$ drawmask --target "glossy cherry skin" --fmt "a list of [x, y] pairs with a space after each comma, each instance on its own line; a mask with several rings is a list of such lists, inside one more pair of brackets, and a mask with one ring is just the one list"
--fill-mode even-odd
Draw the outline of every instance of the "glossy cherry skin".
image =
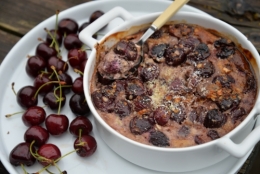
[[50, 57], [55, 56], [57, 55], [57, 51], [52, 47], [50, 47], [48, 43], [44, 42], [42, 43], [41, 43], [37, 46], [36, 51], [36, 56], [43, 57], [41, 58], [45, 59], [46, 62]]
[[40, 156], [45, 158], [49, 160], [39, 160], [38, 158], [39, 163], [43, 165], [43, 166], [52, 165], [55, 161], [56, 160], [61, 157], [61, 152], [60, 150], [56, 145], [52, 144], [45, 144], [43, 145], [39, 148], [37, 152]]
[[22, 120], [24, 124], [25, 125], [29, 127], [31, 126], [38, 125], [42, 124], [44, 121], [46, 117], [46, 113], [44, 109], [41, 107], [37, 106], [33, 106], [26, 110], [26, 111], [22, 116]]
[[72, 33], [76, 34], [78, 30], [78, 25], [76, 21], [72, 19], [68, 18], [64, 18], [66, 19], [62, 19], [59, 23], [58, 26], [58, 30], [62, 35], [66, 35], [64, 34], [68, 35]]
[[67, 35], [64, 39], [64, 47], [68, 50], [75, 49], [73, 48], [80, 49], [83, 45], [83, 44], [79, 39], [77, 34], [71, 34]]
[[98, 10], [94, 12], [93, 12], [90, 17], [90, 23], [92, 23], [93, 22], [104, 14], [105, 13], [99, 10]]
[[83, 61], [80, 66], [79, 70], [80, 70], [83, 74], [86, 66], [87, 60], [87, 59]]
[[75, 152], [80, 156], [83, 157], [87, 157], [92, 155], [96, 150], [97, 148], [97, 143], [95, 139], [95, 138], [90, 135], [83, 135], [82, 137], [79, 137], [75, 140], [74, 145], [74, 149], [79, 149]]
[[39, 147], [41, 146], [47, 142], [49, 138], [49, 134], [47, 130], [44, 128], [38, 125], [34, 125], [36, 126], [30, 126], [32, 127], [28, 128], [24, 135], [24, 138], [25, 142], [32, 143], [34, 141], [35, 141], [33, 145], [37, 146], [35, 147]]
[[70, 65], [74, 68], [80, 69], [79, 68], [80, 66], [83, 61], [87, 59], [87, 56], [86, 51], [79, 49], [74, 48], [74, 49], [69, 50], [68, 55], [68, 60]]
[[69, 126], [69, 120], [67, 116], [65, 115], [50, 114], [46, 119], [45, 121], [45, 125], [48, 131], [51, 135], [60, 135], [67, 131], [67, 130]]
[[36, 92], [36, 88], [32, 86], [25, 86], [23, 87], [18, 91], [16, 96], [17, 100], [17, 102], [22, 108], [27, 109], [33, 106], [36, 106], [38, 102], [38, 96], [34, 97]]
[[[59, 106], [59, 102], [56, 97], [57, 96], [60, 97], [60, 93], [58, 89], [56, 92], [56, 96], [55, 96], [54, 91], [51, 91], [46, 94], [43, 98], [43, 103], [47, 105], [50, 109], [55, 110], [57, 110]], [[62, 96], [61, 107], [63, 107], [65, 105], [66, 101], [66, 97], [62, 92], [61, 98]]]
[[91, 23], [89, 22], [85, 22], [79, 27], [78, 31], [79, 33]]
[[57, 57], [57, 56], [53, 56], [49, 58], [47, 62], [47, 68], [48, 72], [53, 72], [53, 69], [50, 67], [54, 66], [56, 71], [57, 72], [61, 71], [63, 72], [67, 72], [68, 68], [68, 63], [64, 61], [60, 58]]
[[81, 135], [87, 135], [91, 132], [93, 128], [92, 124], [88, 118], [84, 116], [79, 116], [72, 120], [72, 122], [70, 124], [69, 129], [70, 133], [76, 136], [79, 136], [80, 132], [81, 129]]
[[[63, 37], [63, 35], [58, 31], [55, 32], [54, 28], [53, 30], [50, 30], [50, 32], [57, 42], [58, 42], [59, 46], [61, 46]], [[48, 34], [47, 33], [46, 40], [46, 41], [49, 45], [52, 44], [53, 40], [53, 38]]]
[[71, 89], [72, 89], [73, 92], [77, 94], [84, 94], [83, 83], [83, 78], [81, 77], [77, 77], [74, 81]]
[[44, 71], [47, 65], [45, 59], [41, 58], [43, 57], [36, 56], [32, 56], [28, 58], [26, 65], [26, 72], [29, 76], [34, 78], [38, 76], [41, 72], [42, 71]]
[[[50, 83], [49, 82], [53, 81], [50, 76], [52, 76], [48, 73], [43, 73], [45, 74], [39, 74], [34, 80], [34, 86], [37, 90], [41, 87], [41, 88], [39, 92], [40, 95], [44, 95], [49, 92], [53, 90], [54, 88], [54, 83]], [[45, 83], [49, 83], [49, 84], [47, 84]], [[40, 86], [44, 86], [42, 87]]]
[[[65, 95], [66, 94], [70, 93], [72, 84], [73, 84], [73, 82], [72, 78], [68, 73], [64, 72], [59, 72], [59, 77], [60, 81], [62, 81], [66, 83], [64, 84], [68, 87], [62, 87], [62, 91]], [[55, 86], [58, 86], [56, 83]], [[57, 80], [57, 78], [54, 79]], [[62, 84], [61, 86], [63, 86]]]
[[[31, 166], [35, 163], [36, 159], [34, 158], [30, 152], [30, 143], [25, 142], [21, 142], [23, 143], [20, 143], [13, 148], [9, 155], [9, 160], [12, 165], [16, 166], [20, 166], [22, 164], [27, 166]], [[35, 148], [36, 147], [32, 146], [32, 151], [35, 152]]]
[[90, 110], [86, 101], [84, 94], [74, 94], [71, 98], [69, 102], [69, 105], [71, 110], [75, 115], [80, 116], [78, 115], [82, 116], [86, 116], [88, 115]]

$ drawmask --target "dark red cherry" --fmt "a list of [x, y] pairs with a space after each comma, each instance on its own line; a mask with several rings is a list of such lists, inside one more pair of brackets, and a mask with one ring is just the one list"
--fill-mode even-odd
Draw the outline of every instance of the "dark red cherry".
[[133, 100], [134, 107], [134, 110], [138, 112], [139, 111], [146, 109], [146, 110], [150, 110], [152, 107], [152, 100], [149, 96], [145, 95], [140, 95], [142, 96], [136, 96], [138, 97]]
[[27, 129], [24, 135], [24, 138], [25, 142], [32, 143], [34, 141], [35, 141], [33, 145], [37, 146], [35, 147], [39, 147], [41, 146], [47, 142], [49, 138], [49, 134], [47, 130], [44, 128], [38, 125], [34, 125], [36, 126], [31, 126], [31, 127]]
[[235, 52], [235, 45], [234, 43], [223, 38], [220, 39], [215, 41], [214, 44], [215, 48], [217, 48], [217, 51], [216, 56], [221, 59], [225, 59], [229, 57], [229, 56], [234, 54]]
[[73, 68], [77, 68], [79, 69], [82, 62], [87, 59], [87, 56], [86, 51], [79, 49], [75, 48], [70, 50], [69, 49], [68, 55], [68, 59], [69, 63]]
[[76, 152], [79, 156], [83, 157], [87, 157], [90, 156], [96, 151], [97, 147], [97, 143], [95, 139], [95, 138], [90, 135], [84, 135], [82, 136], [77, 138], [74, 142], [74, 149], [78, 150]]
[[84, 94], [83, 83], [83, 78], [81, 77], [77, 77], [74, 81], [71, 89], [72, 89], [73, 92], [77, 94]]
[[33, 78], [38, 76], [38, 74], [39, 74], [43, 71], [45, 71], [46, 65], [46, 61], [42, 57], [36, 56], [32, 56], [28, 58], [26, 65], [26, 72], [30, 77], [34, 77]]
[[151, 81], [155, 79], [159, 76], [159, 72], [160, 72], [158, 65], [153, 63], [149, 63], [147, 64], [143, 67], [141, 69], [140, 76], [142, 77], [143, 81]]
[[132, 110], [132, 106], [127, 100], [123, 99], [122, 100], [116, 101], [115, 106], [114, 112], [121, 118], [122, 118], [129, 115], [130, 114]]
[[[22, 143], [20, 143], [13, 148], [9, 155], [9, 160], [12, 165], [16, 166], [20, 166], [22, 164], [28, 166], [32, 166], [35, 162], [36, 160], [30, 152], [30, 143], [24, 142]], [[32, 151], [35, 152], [35, 148], [36, 147], [32, 146]]]
[[174, 120], [175, 121], [180, 124], [186, 119], [186, 114], [184, 108], [182, 106], [178, 105], [179, 106], [173, 106], [171, 109], [171, 114], [170, 119]]
[[[62, 87], [62, 91], [65, 95], [66, 94], [70, 93], [72, 84], [73, 84], [72, 78], [68, 73], [64, 72], [59, 72], [59, 77], [60, 81], [62, 81], [66, 83], [63, 85], [61, 85]], [[57, 80], [57, 77], [55, 77], [55, 80]], [[54, 85], [58, 86], [60, 85], [56, 84]], [[67, 87], [63, 87], [65, 84], [66, 86]]]
[[86, 66], [87, 60], [87, 59], [83, 61], [80, 65], [79, 69], [83, 74]]
[[58, 56], [52, 56], [52, 58], [51, 56], [47, 62], [47, 68], [48, 72], [53, 72], [53, 69], [50, 67], [54, 66], [56, 71], [59, 72], [57, 71], [67, 72], [68, 68], [69, 67], [67, 62], [63, 61], [62, 59], [57, 57]]
[[164, 56], [165, 51], [168, 47], [168, 45], [163, 43], [161, 44], [156, 45], [151, 48], [150, 56], [157, 62], [164, 62], [165, 59]]
[[226, 116], [218, 110], [217, 109], [213, 109], [208, 111], [204, 120], [204, 121], [203, 125], [207, 128], [218, 128], [222, 126], [226, 121]]
[[213, 83], [218, 84], [222, 87], [230, 88], [232, 86], [230, 85], [235, 83], [235, 79], [230, 75], [218, 75], [220, 76], [215, 76], [212, 81]]
[[89, 21], [90, 19], [90, 23], [91, 23], [97, 19], [105, 13], [99, 10], [96, 11], [91, 14]]
[[75, 94], [70, 98], [69, 105], [71, 110], [75, 115], [79, 116], [79, 115], [83, 116], [87, 116], [88, 115], [90, 110], [86, 101], [84, 94]]
[[38, 125], [42, 124], [44, 121], [46, 117], [46, 113], [44, 109], [41, 107], [37, 106], [33, 106], [29, 108], [28, 108], [24, 114], [22, 116], [22, 120], [25, 125], [29, 127], [31, 126]]
[[154, 130], [150, 132], [149, 142], [153, 144], [155, 146], [161, 147], [165, 147], [170, 145], [169, 140], [169, 139], [163, 132]]
[[235, 122], [244, 116], [246, 113], [245, 109], [242, 107], [236, 107], [232, 109], [231, 110], [231, 117], [233, 122]]
[[44, 74], [39, 74], [34, 80], [34, 86], [37, 90], [41, 87], [40, 91], [38, 92], [40, 95], [44, 95], [49, 92], [53, 90], [54, 88], [54, 83], [49, 83], [53, 80], [50, 77], [52, 76], [48, 73], [42, 73]]
[[206, 44], [202, 43], [201, 43], [197, 45], [194, 51], [190, 52], [187, 56], [188, 59], [195, 61], [200, 61], [204, 60], [210, 56], [210, 52], [208, 46]]
[[144, 85], [142, 81], [138, 79], [134, 79], [127, 82], [129, 83], [126, 83], [126, 95], [127, 99], [131, 100], [135, 98], [140, 95], [144, 94], [145, 93], [145, 89]]
[[137, 49], [135, 45], [132, 41], [122, 40], [124, 41], [119, 41], [115, 47], [114, 50], [115, 53], [120, 55], [123, 58], [129, 61], [135, 61], [137, 57]]
[[23, 87], [18, 91], [16, 96], [18, 104], [22, 107], [22, 108], [27, 109], [33, 106], [36, 106], [38, 102], [38, 98], [37, 94], [35, 97], [36, 89], [36, 88], [32, 86], [25, 86]]
[[151, 122], [150, 122], [148, 117], [144, 116], [140, 117], [136, 116], [132, 118], [129, 124], [130, 130], [132, 134], [137, 135], [143, 134], [145, 132], [149, 131], [152, 127], [152, 126]]
[[177, 66], [185, 62], [186, 60], [186, 54], [183, 48], [178, 48], [172, 47], [167, 49], [166, 49], [164, 54], [165, 58], [166, 65], [167, 64], [173, 66]]
[[198, 135], [195, 135], [194, 140], [195, 143], [198, 144], [203, 144], [204, 142], [202, 138]]
[[207, 136], [211, 138], [213, 140], [220, 138], [219, 134], [218, 133], [216, 130], [209, 130], [207, 134]]
[[[65, 105], [66, 101], [66, 96], [62, 93], [61, 97], [60, 94], [59, 90], [58, 89], [54, 95], [54, 91], [48, 92], [43, 98], [43, 103], [47, 105], [50, 109], [55, 110], [57, 110], [59, 106], [59, 99], [60, 98], [61, 101], [62, 99], [61, 103], [61, 107], [63, 107]], [[60, 97], [58, 98], [56, 97]]]
[[207, 62], [202, 62], [197, 64], [195, 68], [195, 73], [199, 76], [205, 78], [211, 77], [215, 71], [214, 65], [209, 61], [205, 61]]
[[107, 97], [106, 94], [105, 95], [102, 91], [98, 90], [95, 90], [97, 91], [94, 91], [91, 95], [94, 106], [98, 109], [105, 112], [113, 112], [114, 110], [114, 105], [115, 97]]
[[67, 116], [65, 115], [50, 114], [46, 119], [45, 121], [45, 125], [48, 131], [51, 135], [60, 135], [67, 131], [69, 124], [69, 120]]
[[64, 36], [65, 34], [68, 35], [73, 33], [76, 34], [78, 30], [78, 25], [76, 21], [72, 19], [66, 18], [64, 19], [63, 19], [59, 22], [58, 27], [58, 31]]
[[[79, 30], [79, 33], [90, 24], [90, 22], [86, 22], [84, 23], [80, 26], [78, 32]], [[92, 37], [97, 39], [97, 34], [94, 34]]]
[[193, 27], [189, 25], [181, 23], [180, 24], [176, 24], [172, 25], [169, 26], [169, 33], [174, 36], [178, 38], [183, 38], [181, 37], [186, 38], [182, 36], [186, 36], [193, 32]]
[[[63, 35], [58, 31], [55, 32], [54, 28], [53, 30], [50, 30], [51, 35], [53, 36], [59, 45], [60, 46], [61, 46], [63, 37]], [[48, 34], [47, 33], [46, 40], [46, 41], [49, 45], [53, 43], [53, 38]]]
[[57, 51], [52, 47], [50, 47], [48, 43], [42, 42], [44, 43], [41, 43], [37, 46], [36, 51], [36, 56], [38, 56], [44, 58], [45, 61], [47, 61], [50, 57], [55, 56], [57, 55]]
[[170, 110], [166, 107], [164, 106], [161, 106], [157, 107], [153, 113], [153, 115], [154, 119], [157, 124], [162, 126], [168, 123], [169, 117], [170, 119], [171, 114]]
[[91, 23], [89, 22], [85, 22], [79, 27], [78, 31], [79, 33]]
[[72, 122], [70, 124], [69, 129], [70, 133], [76, 136], [79, 136], [80, 135], [80, 131], [81, 131], [81, 135], [87, 135], [91, 132], [93, 128], [92, 124], [87, 117], [83, 116], [79, 116], [72, 120]]
[[60, 150], [56, 145], [52, 144], [45, 144], [43, 145], [39, 148], [37, 152], [38, 154], [39, 155], [44, 158], [42, 158], [38, 159], [39, 163], [43, 165], [44, 166], [53, 165], [55, 161], [56, 160], [60, 158], [61, 156], [61, 152]]
[[64, 39], [64, 47], [68, 50], [75, 49], [79, 49], [81, 48], [83, 44], [79, 39], [77, 34], [71, 34], [67, 35]]

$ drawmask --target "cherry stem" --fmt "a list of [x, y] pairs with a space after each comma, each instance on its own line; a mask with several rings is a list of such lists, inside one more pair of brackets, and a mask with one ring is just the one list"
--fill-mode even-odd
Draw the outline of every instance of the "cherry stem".
[[14, 88], [15, 83], [13, 81], [11, 85], [12, 87], [12, 91], [13, 91], [16, 96], [17, 94]]
[[79, 146], [83, 146], [88, 143], [86, 142], [81, 141], [82, 135], [82, 129], [79, 129], [79, 143], [74, 145]]
[[20, 164], [22, 169], [24, 172], [24, 174], [28, 174], [28, 173], [25, 168], [23, 164], [22, 163]]
[[83, 77], [84, 73], [83, 72], [77, 69], [74, 69], [74, 73], [75, 72], [82, 75]]
[[55, 37], [56, 35], [56, 30], [55, 31], [54, 35], [55, 34], [54, 36], [53, 36], [50, 31], [46, 28], [44, 29], [48, 34], [49, 36], [50, 34], [50, 38], [51, 37], [53, 41], [50, 46], [51, 48], [53, 46], [53, 42], [54, 44], [55, 49], [58, 53], [58, 57], [61, 58], [59, 46], [58, 42], [57, 42]]
[[24, 113], [26, 111], [21, 111], [17, 112], [10, 114], [5, 115], [6, 118], [8, 118], [12, 116], [20, 113]]
[[65, 84], [65, 82], [63, 81], [49, 81], [51, 82], [47, 82], [40, 86], [36, 92], [34, 96], [34, 100], [35, 99], [41, 89], [45, 86], [49, 84], [56, 83], [61, 84]]
[[[53, 71], [55, 74], [59, 82], [60, 82], [60, 79], [58, 74], [54, 66], [51, 66], [51, 69], [53, 69]], [[61, 102], [63, 101], [59, 100], [58, 114], [59, 116], [61, 108]], [[59, 94], [60, 98], [62, 96], [62, 92], [61, 83], [59, 83], [60, 91], [60, 96]], [[55, 92], [54, 93], [55, 95]]]

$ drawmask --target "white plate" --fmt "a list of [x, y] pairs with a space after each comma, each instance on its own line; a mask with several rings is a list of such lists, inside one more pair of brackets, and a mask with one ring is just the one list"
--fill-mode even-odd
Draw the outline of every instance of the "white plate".
[[[46, 34], [42, 28], [54, 29], [55, 21], [55, 16], [53, 16], [38, 25], [27, 34], [16, 44], [3, 61], [0, 70], [0, 77], [1, 81], [0, 90], [0, 116], [0, 157], [3, 164], [11, 174], [19, 173], [23, 173], [21, 167], [13, 167], [9, 162], [9, 153], [18, 143], [23, 142], [23, 135], [27, 128], [22, 122], [19, 114], [7, 119], [4, 115], [22, 110], [16, 102], [16, 98], [11, 89], [11, 83], [15, 81], [15, 88], [17, 91], [24, 86], [33, 84], [33, 80], [26, 75], [25, 70], [27, 55], [34, 55], [36, 46], [39, 42], [37, 38], [45, 38]], [[79, 174], [83, 173], [121, 174], [121, 173], [128, 174], [158, 174], [158, 172], [142, 168], [131, 163], [125, 160], [112, 151], [103, 141], [97, 133], [92, 116], [89, 117], [94, 127], [92, 134], [97, 139], [98, 149], [90, 158], [80, 158], [74, 153], [61, 160], [58, 164], [62, 170], [66, 170], [69, 174], [73, 173]], [[153, 0], [126, 0], [122, 1], [118, 0], [112, 0], [110, 1], [93, 1], [76, 6], [60, 13], [59, 19], [69, 17], [77, 20], [79, 24], [88, 21], [88, 17], [94, 10], [101, 10], [105, 12], [116, 6], [121, 6], [130, 12], [135, 16], [138, 16], [149, 13], [163, 11], [172, 1]], [[235, 173], [241, 166], [247, 158], [250, 152], [244, 158], [238, 159], [230, 157], [216, 165], [197, 171], [187, 172], [182, 174], [204, 174]], [[59, 137], [50, 137], [49, 143], [53, 143], [60, 147], [62, 154], [68, 153], [73, 150], [73, 143], [76, 138], [68, 133]], [[61, 112], [67, 115], [71, 121], [75, 117], [70, 110], [68, 106], [68, 102], [71, 94], [67, 98], [66, 108], [65, 106]], [[181, 10], [190, 12], [207, 14], [195, 8], [186, 5]], [[106, 29], [100, 33], [105, 33], [112, 28], [120, 24], [120, 19], [111, 22]], [[27, 172], [32, 173], [41, 169], [40, 164], [36, 164], [32, 167], [26, 167]], [[74, 79], [78, 76], [70, 69], [70, 73]], [[63, 58], [66, 60], [66, 52], [63, 48]], [[39, 105], [42, 106], [42, 99], [39, 97]], [[49, 114], [53, 112], [47, 108], [46, 111]], [[49, 169], [54, 172], [55, 168]]]

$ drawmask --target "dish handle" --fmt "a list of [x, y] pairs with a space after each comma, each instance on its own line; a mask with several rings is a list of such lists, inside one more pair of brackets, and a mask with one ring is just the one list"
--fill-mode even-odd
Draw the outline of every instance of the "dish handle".
[[[226, 151], [230, 154], [235, 157], [240, 158], [244, 157], [259, 141], [260, 139], [260, 124], [256, 124], [255, 126], [256, 126], [247, 136], [241, 143], [237, 144], [232, 141], [230, 136], [225, 136], [221, 138], [217, 145], [218, 146], [222, 149]], [[260, 113], [258, 110], [257, 113], [255, 115], [256, 118]], [[257, 120], [258, 118], [256, 119], [256, 123], [260, 121], [260, 120]]]
[[116, 18], [116, 17], [120, 17], [124, 20], [127, 20], [133, 18], [133, 15], [128, 12], [128, 11], [121, 7], [114, 7], [114, 8], [110, 10], [93, 22], [84, 29], [79, 33], [79, 38], [81, 41], [92, 49], [94, 48], [98, 41], [92, 37], [93, 35], [94, 34], [102, 28], [112, 20]]

